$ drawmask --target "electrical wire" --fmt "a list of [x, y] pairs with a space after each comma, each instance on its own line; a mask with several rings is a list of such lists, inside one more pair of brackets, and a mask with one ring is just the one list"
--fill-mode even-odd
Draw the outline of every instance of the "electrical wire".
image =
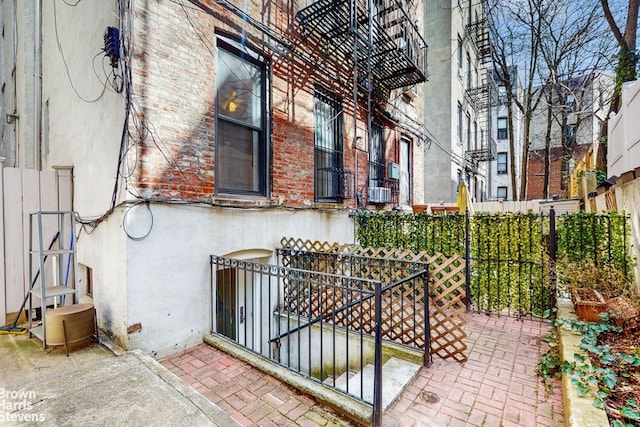
[[[71, 77], [69, 67], [64, 54], [59, 35], [58, 27], [57, 6], [56, 8], [57, 0], [53, 0], [54, 29], [58, 50], [65, 68], [67, 78], [73, 90], [76, 94], [83, 102], [90, 103], [94, 103], [101, 99], [105, 92], [106, 86], [103, 85], [103, 87], [99, 95], [94, 99], [88, 99], [82, 96], [77, 89]], [[69, 5], [72, 6], [78, 5], [79, 1], [74, 5]]]
[[[123, 216], [122, 224], [123, 230], [129, 239], [137, 241], [142, 240], [151, 234], [154, 224], [154, 216], [152, 211], [148, 200], [138, 200], [132, 204], [127, 207]], [[149, 225], [148, 230], [140, 235], [136, 236], [132, 235], [127, 226], [127, 218], [131, 210], [143, 202], [144, 202], [150, 217], [150, 221]]]

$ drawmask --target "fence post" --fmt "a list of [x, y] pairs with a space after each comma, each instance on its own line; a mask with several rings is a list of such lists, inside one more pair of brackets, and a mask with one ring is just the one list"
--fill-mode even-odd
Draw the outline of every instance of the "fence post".
[[468, 206], [465, 211], [465, 295], [466, 312], [470, 312], [471, 297], [470, 293], [471, 271], [471, 258], [470, 235], [470, 214]]
[[555, 209], [551, 206], [549, 213], [550, 214], [549, 223], [548, 250], [548, 254], [551, 261], [550, 282], [550, 308], [556, 307], [557, 272], [557, 268], [556, 264], [557, 258], [557, 243], [556, 220]]
[[373, 426], [377, 427], [381, 426], [382, 410], [382, 335], [381, 331], [382, 313], [381, 282], [377, 281], [375, 285], [375, 330], [374, 381], [374, 387], [373, 418], [372, 422]]
[[430, 303], [429, 299], [430, 295], [429, 288], [429, 274], [428, 269], [424, 274], [423, 279], [424, 305], [424, 318], [425, 348], [425, 352], [423, 361], [423, 365], [427, 367], [431, 366], [432, 361], [431, 352], [431, 346], [430, 323], [430, 311], [429, 307]]

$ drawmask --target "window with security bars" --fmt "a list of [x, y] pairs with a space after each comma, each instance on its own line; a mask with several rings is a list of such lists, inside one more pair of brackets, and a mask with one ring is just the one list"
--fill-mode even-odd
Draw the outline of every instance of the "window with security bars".
[[317, 86], [314, 93], [314, 152], [315, 174], [315, 201], [340, 202], [345, 196], [345, 172], [343, 168], [343, 113], [340, 99], [330, 92]]
[[380, 122], [373, 122], [370, 138], [369, 155], [369, 188], [378, 187], [385, 187], [385, 151], [384, 128]]

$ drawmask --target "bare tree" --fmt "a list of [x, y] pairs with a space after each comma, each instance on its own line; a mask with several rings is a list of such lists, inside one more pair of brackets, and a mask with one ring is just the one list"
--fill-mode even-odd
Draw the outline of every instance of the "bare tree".
[[606, 26], [601, 14], [599, 0], [584, 0], [579, 3], [567, 0], [547, 1], [543, 7], [546, 13], [542, 14], [542, 20], [539, 46], [542, 62], [539, 67], [541, 80], [545, 81], [543, 89], [546, 106], [546, 125], [544, 155], [543, 197], [548, 199], [551, 168], [551, 151], [555, 146], [560, 149], [561, 174], [560, 187], [561, 195], [567, 197], [569, 190], [569, 162], [573, 157], [573, 150], [577, 142], [575, 133], [584, 117], [576, 114], [572, 123], [568, 123], [569, 113], [573, 112], [579, 101], [582, 107], [586, 93], [593, 84], [595, 74], [600, 68], [608, 50], [606, 44]]
[[[540, 36], [542, 21], [542, 15], [545, 11], [538, 7], [539, 0], [490, 0], [487, 5], [492, 52], [492, 61], [498, 80], [505, 88], [506, 103], [508, 110], [508, 131], [511, 161], [512, 196], [514, 200], [526, 199], [527, 175], [527, 168], [531, 138], [531, 123], [533, 115], [541, 99], [539, 93], [533, 88], [538, 77]], [[514, 107], [519, 110], [523, 121], [523, 145], [522, 149], [519, 193], [516, 184], [517, 173], [515, 157], [514, 118]], [[522, 70], [523, 86], [521, 97], [516, 86], [517, 76], [511, 76], [517, 70]]]
[[[568, 82], [580, 75], [587, 75], [602, 66], [603, 60], [610, 51], [604, 42], [606, 30], [599, 2], [605, 0], [583, 0], [579, 2], [567, 0], [489, 0], [489, 25], [492, 42], [492, 62], [501, 84], [505, 86], [509, 112], [508, 119], [511, 154], [511, 173], [515, 199], [515, 176], [513, 118], [514, 107], [522, 118], [523, 138], [519, 199], [527, 199], [529, 159], [535, 136], [532, 131], [532, 122], [536, 114], [544, 114], [547, 128], [540, 138], [544, 141], [544, 196], [549, 197], [550, 153], [556, 139], [561, 139], [562, 155], [562, 175], [561, 188], [566, 192], [569, 186], [569, 174], [568, 161], [572, 157], [571, 145], [575, 140], [568, 138], [564, 131], [570, 112], [566, 105], [567, 95], [576, 88], [569, 88]], [[523, 86], [522, 96], [517, 96], [510, 73], [515, 64], [519, 68]]]

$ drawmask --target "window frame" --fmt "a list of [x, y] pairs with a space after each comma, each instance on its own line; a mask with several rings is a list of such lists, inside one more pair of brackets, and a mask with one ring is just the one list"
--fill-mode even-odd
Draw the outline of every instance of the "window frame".
[[[504, 186], [498, 186], [496, 190], [496, 197], [497, 199], [501, 199], [505, 201], [508, 200], [508, 187]], [[501, 197], [499, 193], [504, 192], [504, 197]]]
[[[496, 173], [501, 175], [502, 174], [507, 174], [508, 172], [508, 153], [506, 152], [498, 152], [496, 158]], [[501, 158], [505, 160], [501, 162]], [[501, 168], [501, 165], [505, 166], [503, 167], [505, 168]]]
[[464, 60], [463, 55], [464, 57], [463, 48], [463, 42], [461, 37], [458, 33], [458, 37], [457, 48], [458, 49], [457, 56], [457, 62], [458, 70], [463, 70], [463, 62]]
[[[505, 140], [508, 139], [508, 121], [507, 117], [498, 117], [497, 120], [497, 139], [501, 140]], [[504, 121], [505, 126], [504, 127], [500, 127], [501, 121]]]
[[472, 134], [471, 123], [472, 123], [471, 119], [471, 115], [469, 111], [467, 111], [466, 114], [466, 137], [467, 151], [471, 151], [472, 141]]
[[463, 109], [462, 105], [459, 101], [457, 104], [457, 144], [462, 147], [463, 133]]
[[[369, 188], [374, 187], [386, 187], [386, 178], [385, 174], [386, 160], [385, 127], [379, 120], [373, 120], [371, 126], [370, 142], [368, 160], [368, 176]], [[374, 139], [378, 142], [374, 148]]]
[[[314, 198], [316, 202], [330, 202], [339, 203], [343, 201], [345, 197], [344, 155], [344, 122], [342, 100], [334, 93], [320, 86], [314, 86]], [[319, 137], [321, 130], [319, 120], [319, 108], [320, 103], [324, 104], [329, 111], [332, 121], [330, 130], [321, 134], [329, 137], [331, 148], [326, 144], [319, 144]], [[332, 157], [329, 165], [319, 165], [319, 154], [323, 154], [323, 159], [327, 156]], [[326, 180], [330, 181], [330, 190], [326, 192], [322, 190], [327, 190], [326, 185], [322, 185], [323, 172]]]
[[[270, 84], [267, 59], [256, 51], [226, 36], [216, 34], [216, 63], [221, 62], [219, 52], [221, 50], [241, 61], [245, 61], [258, 68], [260, 75], [260, 124], [255, 126], [222, 114], [219, 104], [219, 91], [220, 85], [216, 80], [215, 125], [215, 143], [214, 147], [215, 165], [215, 195], [249, 198], [266, 198], [270, 190], [269, 185], [270, 167], [269, 163], [270, 153], [270, 142], [268, 92]], [[219, 183], [225, 179], [221, 176], [223, 172], [222, 163], [222, 134], [221, 127], [225, 124], [236, 126], [257, 133], [257, 164], [252, 166], [257, 178], [257, 189], [243, 189], [224, 187]]]

